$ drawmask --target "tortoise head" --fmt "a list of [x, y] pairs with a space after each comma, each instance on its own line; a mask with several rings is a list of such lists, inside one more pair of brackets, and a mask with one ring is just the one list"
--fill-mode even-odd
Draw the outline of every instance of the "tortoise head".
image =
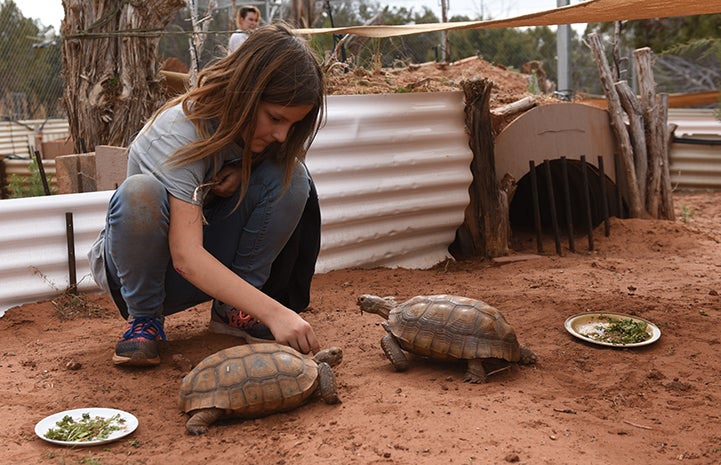
[[386, 319], [388, 318], [390, 311], [398, 305], [393, 297], [381, 297], [373, 295], [366, 294], [358, 296], [357, 303], [361, 311], [361, 315], [365, 310], [365, 312], [377, 314]]
[[532, 351], [529, 348], [521, 346], [520, 351], [520, 359], [518, 363], [522, 365], [534, 365], [537, 361], [537, 355]]
[[320, 351], [314, 355], [313, 360], [317, 363], [324, 362], [328, 364], [333, 367], [341, 363], [343, 355], [342, 350], [338, 347], [331, 347]]

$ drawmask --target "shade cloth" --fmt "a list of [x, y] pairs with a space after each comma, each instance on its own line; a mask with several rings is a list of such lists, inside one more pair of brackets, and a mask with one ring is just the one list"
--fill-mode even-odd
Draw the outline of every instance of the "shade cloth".
[[354, 26], [348, 27], [295, 29], [298, 34], [351, 34], [367, 37], [389, 37], [431, 32], [470, 29], [526, 27], [597, 22], [611, 22], [625, 20], [634, 20], [721, 13], [721, 0], [589, 0], [578, 4], [502, 19], [479, 21], [388, 26], [384, 25]]

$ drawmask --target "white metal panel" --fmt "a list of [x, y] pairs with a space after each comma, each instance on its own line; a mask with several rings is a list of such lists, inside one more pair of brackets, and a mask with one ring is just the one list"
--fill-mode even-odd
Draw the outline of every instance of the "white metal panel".
[[329, 96], [327, 124], [320, 132], [308, 155], [308, 166], [317, 184], [323, 220], [321, 251], [317, 268], [318, 272], [350, 267], [397, 266], [428, 268], [448, 257], [447, 247], [453, 241], [457, 227], [462, 223], [465, 208], [469, 201], [468, 187], [472, 179], [469, 167], [472, 157], [464, 124], [464, 105], [462, 92], [441, 93]]
[[[672, 143], [669, 157], [669, 170], [671, 182], [674, 188], [700, 188], [721, 189], [721, 145], [704, 145]], [[721, 134], [714, 139], [717, 143], [721, 138]], [[705, 138], [713, 140], [709, 136]]]
[[66, 212], [72, 213], [75, 251], [76, 277], [79, 289], [86, 290], [97, 288], [89, 273], [89, 266], [85, 256], [103, 224], [110, 192], [100, 192], [0, 200], [0, 315], [9, 307], [58, 295], [68, 288], [70, 282], [66, 220]]
[[0, 122], [0, 155], [16, 155], [25, 158], [30, 158], [31, 154], [31, 150], [35, 150], [35, 139], [37, 134], [42, 141], [46, 142], [51, 140], [64, 139], [70, 136], [68, 122], [64, 119], [51, 119], [47, 120], [38, 120], [6, 121]]
[[716, 116], [714, 109], [672, 109], [668, 109], [668, 122], [677, 125], [674, 134], [678, 137], [692, 137], [696, 135], [716, 135], [721, 136], [721, 123]]
[[[721, 189], [721, 145], [702, 145], [683, 143], [671, 143], [669, 158], [669, 169], [672, 186], [676, 188], [700, 188]], [[721, 139], [721, 123], [712, 109], [669, 109], [668, 122], [677, 125], [674, 133], [675, 137], [702, 139], [717, 142]]]
[[[464, 108], [462, 92], [328, 97], [328, 117], [309, 153], [307, 163], [316, 183], [320, 199], [322, 219], [321, 251], [316, 270], [320, 273], [348, 267], [392, 267], [427, 268], [449, 257], [447, 247], [453, 241], [457, 227], [463, 222], [469, 195], [471, 153], [464, 123]], [[20, 199], [0, 200], [0, 316], [10, 307], [51, 297], [64, 291], [69, 286], [65, 212], [73, 212], [77, 277], [80, 290], [98, 289], [89, 274], [86, 254], [97, 234], [102, 228], [111, 191]]]

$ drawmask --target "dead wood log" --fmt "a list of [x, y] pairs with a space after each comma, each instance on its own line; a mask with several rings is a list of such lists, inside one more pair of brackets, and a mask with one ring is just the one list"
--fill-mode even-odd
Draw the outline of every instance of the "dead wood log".
[[519, 100], [495, 109], [491, 111], [491, 118], [493, 131], [493, 135], [497, 135], [520, 114], [536, 106], [537, 104], [537, 99], [533, 96], [527, 96]]
[[659, 125], [659, 111], [652, 68], [653, 64], [652, 52], [650, 48], [646, 47], [634, 51], [636, 72], [638, 79], [641, 107], [644, 115], [649, 168], [647, 185], [646, 208], [650, 215], [655, 218], [660, 218], [662, 169], [663, 170], [662, 148], [665, 143], [663, 136], [663, 131]]
[[63, 99], [71, 134], [75, 143], [75, 151], [79, 153], [93, 151], [94, 147], [101, 144], [124, 146], [160, 104], [164, 103], [163, 86], [158, 75], [157, 49], [162, 30], [185, 4], [185, 0], [149, 0], [141, 2], [119, 2], [115, 0], [62, 0], [66, 18], [61, 23], [63, 70], [63, 77], [66, 83]]
[[589, 45], [593, 53], [598, 68], [600, 80], [607, 100], [611, 127], [614, 133], [619, 150], [625, 182], [627, 200], [631, 217], [639, 218], [645, 215], [639, 191], [630, 138], [623, 119], [620, 99], [613, 85], [612, 74], [600, 39], [596, 33], [590, 33], [588, 37]]
[[536, 101], [535, 97], [531, 96], [527, 96], [519, 100], [503, 106], [497, 108], [491, 111], [492, 114], [496, 116], [507, 117], [522, 112], [526, 111], [536, 106]]
[[659, 107], [659, 119], [658, 123], [662, 134], [661, 157], [662, 162], [661, 179], [661, 205], [659, 218], [671, 220], [675, 219], [673, 199], [673, 191], [670, 176], [670, 161], [669, 157], [670, 145], [670, 137], [668, 122], [668, 94], [664, 93], [658, 95]]
[[639, 102], [637, 98], [626, 81], [620, 81], [615, 83], [615, 87], [620, 99], [621, 104], [628, 117], [630, 139], [632, 147], [641, 204], [645, 206], [645, 191], [647, 171], [647, 155], [644, 123], [642, 110]]
[[465, 96], [466, 127], [470, 130], [469, 145], [473, 153], [471, 168], [473, 179], [469, 188], [470, 202], [465, 211], [465, 221], [458, 231], [456, 240], [449, 249], [456, 259], [474, 256], [496, 257], [508, 254], [508, 201], [501, 189], [495, 173], [494, 144], [491, 124], [490, 99], [493, 82], [486, 79], [460, 82]]

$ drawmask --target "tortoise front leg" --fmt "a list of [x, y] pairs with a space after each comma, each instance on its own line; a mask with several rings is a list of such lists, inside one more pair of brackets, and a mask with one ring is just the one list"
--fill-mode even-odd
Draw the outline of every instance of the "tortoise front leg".
[[481, 359], [472, 359], [468, 361], [468, 365], [464, 380], [464, 382], [479, 383], [484, 383], [486, 380], [486, 372], [483, 366]]
[[409, 366], [408, 359], [395, 338], [392, 334], [388, 333], [381, 338], [381, 346], [386, 356], [390, 360], [396, 371], [405, 371]]
[[338, 396], [337, 391], [334, 374], [329, 364], [321, 361], [318, 365], [319, 387], [320, 395], [325, 402], [329, 404], [336, 404], [341, 402]]
[[216, 408], [206, 408], [194, 412], [186, 423], [186, 428], [189, 433], [196, 435], [204, 434], [208, 432], [208, 426], [216, 421], [221, 417], [223, 410]]

